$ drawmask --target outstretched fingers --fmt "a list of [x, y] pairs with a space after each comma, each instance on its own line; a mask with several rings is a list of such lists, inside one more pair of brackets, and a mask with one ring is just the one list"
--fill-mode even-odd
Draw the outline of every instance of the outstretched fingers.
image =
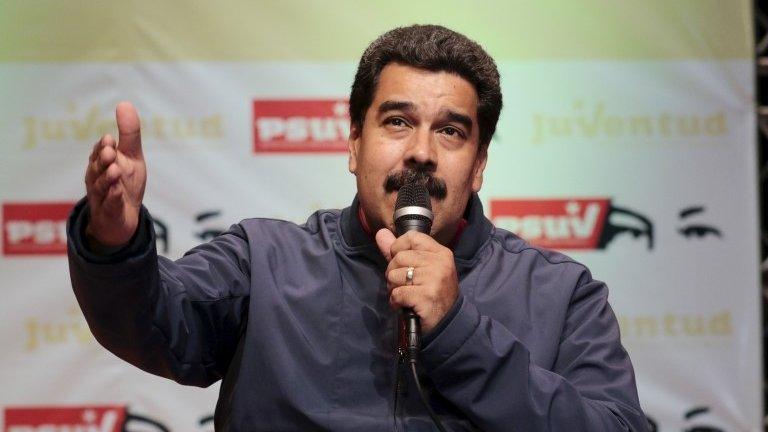
[[94, 198], [101, 200], [106, 192], [106, 186], [114, 182], [119, 176], [119, 171], [115, 168], [111, 168], [117, 158], [116, 144], [113, 138], [109, 135], [105, 135], [100, 141], [96, 143], [90, 156], [85, 178], [86, 188], [89, 195], [95, 194]]
[[85, 180], [90, 208], [90, 218], [86, 231], [94, 242], [103, 245], [115, 246], [127, 243], [135, 232], [139, 218], [139, 210], [146, 182], [146, 169], [141, 149], [140, 128], [138, 115], [132, 104], [124, 102], [117, 105], [116, 116], [119, 134], [119, 141], [109, 135], [103, 136], [93, 148], [89, 157]]

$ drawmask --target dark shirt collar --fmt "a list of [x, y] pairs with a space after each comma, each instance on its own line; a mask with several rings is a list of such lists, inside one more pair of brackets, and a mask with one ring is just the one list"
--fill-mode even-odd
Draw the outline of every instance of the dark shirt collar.
[[[491, 222], [484, 216], [482, 204], [477, 194], [472, 194], [464, 216], [467, 222], [454, 247], [454, 255], [457, 259], [468, 260], [472, 259], [480, 248], [487, 240], [492, 227]], [[371, 245], [375, 246], [374, 242], [363, 228], [358, 216], [359, 206], [359, 201], [356, 195], [351, 206], [342, 210], [340, 224], [345, 243], [353, 248]]]

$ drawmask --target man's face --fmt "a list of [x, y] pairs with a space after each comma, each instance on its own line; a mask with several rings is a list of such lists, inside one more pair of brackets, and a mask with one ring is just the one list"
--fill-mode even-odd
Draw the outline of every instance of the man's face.
[[[452, 240], [471, 193], [480, 190], [486, 159], [485, 149], [479, 151], [479, 129], [477, 119], [478, 96], [472, 84], [458, 75], [442, 71], [434, 72], [390, 62], [381, 72], [372, 102], [365, 115], [362, 131], [353, 126], [349, 141], [349, 169], [356, 177], [360, 205], [373, 232], [384, 227], [394, 231], [393, 216], [398, 187], [402, 183], [400, 174], [419, 172], [431, 179], [426, 183], [432, 199], [432, 209], [435, 215], [431, 235], [445, 246]], [[440, 197], [443, 184], [444, 198]]]

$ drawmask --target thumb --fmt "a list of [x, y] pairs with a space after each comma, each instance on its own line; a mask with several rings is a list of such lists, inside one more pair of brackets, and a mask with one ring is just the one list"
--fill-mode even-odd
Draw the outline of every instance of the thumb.
[[127, 156], [132, 157], [142, 157], [142, 151], [140, 129], [140, 121], [136, 110], [130, 102], [121, 102], [117, 105], [116, 112], [116, 118], [119, 134], [118, 149]]
[[376, 233], [375, 238], [380, 251], [387, 261], [390, 261], [392, 257], [391, 254], [391, 245], [395, 242], [396, 238], [394, 234], [390, 230], [386, 228], [382, 228]]

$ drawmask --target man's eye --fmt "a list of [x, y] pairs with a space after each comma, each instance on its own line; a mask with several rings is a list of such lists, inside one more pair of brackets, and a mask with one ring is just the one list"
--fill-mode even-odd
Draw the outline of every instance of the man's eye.
[[386, 120], [385, 123], [393, 126], [400, 127], [406, 126], [407, 124], [403, 119], [395, 117]]
[[442, 129], [442, 132], [447, 135], [452, 137], [457, 136], [463, 138], [464, 136], [462, 132], [456, 128], [452, 127], [447, 127]]

